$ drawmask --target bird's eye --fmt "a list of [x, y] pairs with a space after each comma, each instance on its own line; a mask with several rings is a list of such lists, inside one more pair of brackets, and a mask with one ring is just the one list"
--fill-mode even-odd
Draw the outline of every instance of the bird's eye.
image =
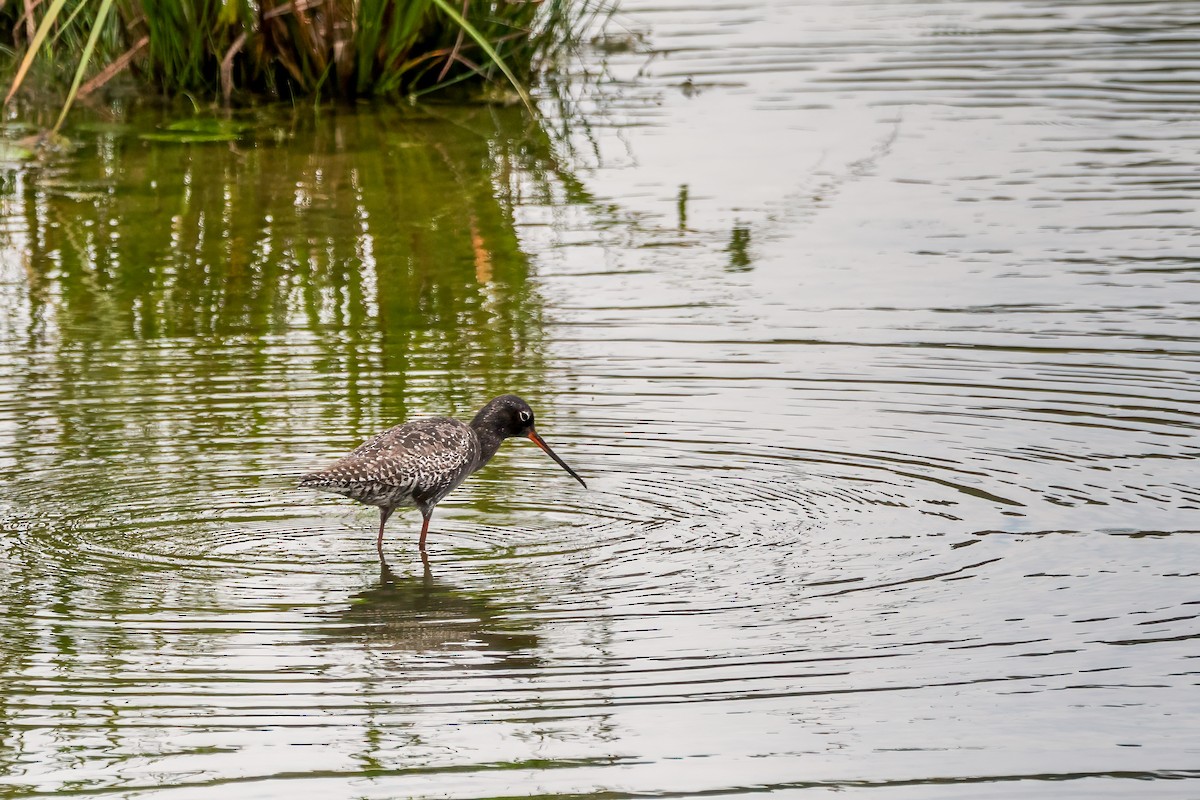
[[523, 410], [519, 412], [519, 417], [522, 422], [527, 422], [532, 419], [532, 415], [529, 411]]

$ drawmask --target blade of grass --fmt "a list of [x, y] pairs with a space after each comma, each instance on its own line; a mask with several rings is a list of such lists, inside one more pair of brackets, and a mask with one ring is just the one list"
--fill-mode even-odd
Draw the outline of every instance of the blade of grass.
[[108, 13], [112, 6], [114, 0], [102, 0], [87, 41], [83, 51], [71, 86], [58, 118], [53, 128], [54, 133], [59, 130], [75, 98], [96, 44], [99, 38]]
[[[61, 24], [46, 46], [47, 48], [52, 50], [54, 45], [63, 34], [70, 28], [71, 24], [82, 11], [87, 8], [87, 3], [81, 3], [67, 16], [65, 21]], [[0, 0], [0, 6], [2, 6], [2, 0]]]
[[512, 72], [508, 66], [483, 35], [450, 5], [447, 0], [431, 0], [435, 5], [479, 44], [484, 53], [492, 60], [510, 82], [530, 112], [536, 115], [536, 111], [529, 95], [525, 88]]
[[54, 0], [38, 27], [14, 78], [3, 104], [7, 105], [24, 80], [26, 74], [55, 20], [65, 5], [66, 0]]

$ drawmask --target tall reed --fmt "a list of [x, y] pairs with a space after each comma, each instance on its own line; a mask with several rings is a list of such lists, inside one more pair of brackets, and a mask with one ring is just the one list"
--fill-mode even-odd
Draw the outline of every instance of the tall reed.
[[492, 82], [511, 86], [513, 98], [531, 104], [524, 84], [546, 59], [578, 33], [580, 22], [595, 13], [593, 4], [563, 0], [218, 0], [0, 0], [0, 45], [10, 51], [15, 66], [6, 103], [19, 88], [34, 64], [51, 85], [57, 76], [67, 85], [66, 106], [126, 70], [142, 85], [167, 93], [235, 100], [250, 96], [348, 98], [376, 95], [422, 94], [460, 84]]

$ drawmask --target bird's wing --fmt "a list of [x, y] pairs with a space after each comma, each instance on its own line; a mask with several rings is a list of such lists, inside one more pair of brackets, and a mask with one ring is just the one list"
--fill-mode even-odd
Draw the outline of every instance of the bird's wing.
[[302, 485], [325, 486], [376, 483], [417, 492], [449, 483], [451, 489], [465, 477], [476, 458], [478, 445], [468, 425], [455, 420], [444, 418], [433, 418], [408, 423], [383, 431], [322, 471], [305, 476]]

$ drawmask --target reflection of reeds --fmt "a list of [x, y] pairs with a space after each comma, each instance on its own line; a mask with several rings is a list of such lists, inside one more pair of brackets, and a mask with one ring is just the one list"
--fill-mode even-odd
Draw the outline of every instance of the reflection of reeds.
[[[257, 129], [235, 145], [169, 145], [140, 142], [134, 131], [97, 134], [95, 156], [68, 171], [45, 172], [17, 188], [7, 207], [23, 217], [15, 245], [30, 274], [22, 297], [14, 296], [0, 328], [16, 329], [17, 315], [34, 320], [30, 344], [102, 340], [299, 335], [317, 344], [331, 374], [350, 377], [357, 368], [403, 375], [412, 369], [436, 376], [441, 407], [472, 409], [482, 396], [510, 390], [512, 377], [539, 370], [542, 333], [541, 304], [529, 281], [529, 263], [519, 246], [511, 215], [521, 192], [551, 192], [543, 185], [551, 173], [535, 131], [524, 130], [522, 115], [460, 111], [452, 122], [385, 108], [368, 113], [258, 119]], [[463, 385], [461, 376], [477, 366], [487, 366], [486, 387]], [[402, 376], [390, 391], [404, 392]]]
[[[486, 137], [464, 126], [382, 109], [374, 114], [259, 120], [251, 146], [142, 145], [132, 133], [98, 135], [97, 161], [73, 174], [39, 180], [43, 199], [25, 206], [28, 229], [46, 233], [27, 242], [30, 269], [58, 285], [60, 325], [149, 337], [273, 331], [302, 325], [327, 331], [379, 324], [383, 330], [416, 329], [452, 336], [469, 329], [483, 336], [528, 334], [536, 305], [525, 302], [527, 267], [512, 226], [513, 171], [535, 176], [546, 171], [522, 152], [525, 147], [495, 149]], [[495, 342], [501, 350], [520, 346]]]
[[[129, 66], [142, 81], [166, 91], [229, 97], [236, 90], [287, 98], [305, 95], [340, 97], [423, 92], [473, 79], [503, 78], [526, 104], [530, 104], [523, 82], [565, 44], [571, 43], [596, 12], [595, 2], [493, 0], [483, 3], [452, 0], [121, 0], [47, 0], [41, 3], [0, 3], [0, 45], [26, 54], [9, 90], [15, 92], [31, 63], [39, 59], [50, 71], [72, 76], [67, 106], [79, 92], [85, 94]], [[89, 71], [95, 74], [86, 85], [81, 82]]]

